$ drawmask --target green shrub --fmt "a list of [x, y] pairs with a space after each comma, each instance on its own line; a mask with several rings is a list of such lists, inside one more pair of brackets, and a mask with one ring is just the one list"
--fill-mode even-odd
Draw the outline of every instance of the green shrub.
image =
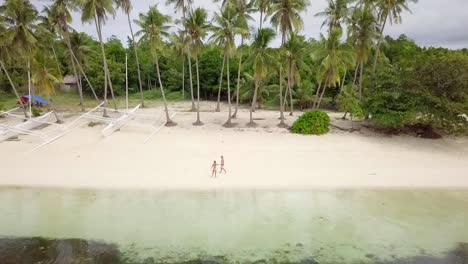
[[324, 112], [319, 110], [314, 110], [305, 113], [297, 119], [294, 123], [292, 127], [292, 132], [302, 134], [309, 134], [320, 135], [325, 134], [329, 132], [329, 127], [330, 119], [328, 115]]
[[43, 110], [41, 108], [37, 107], [34, 107], [30, 110], [32, 110], [32, 114], [35, 118], [36, 117], [40, 116]]

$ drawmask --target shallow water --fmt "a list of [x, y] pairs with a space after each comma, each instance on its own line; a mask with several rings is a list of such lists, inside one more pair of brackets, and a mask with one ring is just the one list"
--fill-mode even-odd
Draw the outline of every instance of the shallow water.
[[0, 188], [0, 237], [43, 237], [56, 239], [75, 238], [116, 244], [126, 259], [137, 263], [149, 258], [170, 262], [177, 262], [217, 256], [228, 262], [247, 262], [263, 260], [296, 261], [312, 259], [318, 263], [369, 263], [379, 261], [388, 261], [416, 256], [443, 256], [461, 243], [468, 242], [468, 191], [416, 190], [349, 190], [327, 191], [218, 191], [196, 192], [168, 191], [124, 191]]

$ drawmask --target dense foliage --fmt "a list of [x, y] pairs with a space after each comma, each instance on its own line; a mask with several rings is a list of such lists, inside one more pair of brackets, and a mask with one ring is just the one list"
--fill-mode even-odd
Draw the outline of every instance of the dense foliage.
[[[203, 9], [193, 9], [190, 1], [170, 0], [183, 19], [175, 22], [179, 31], [173, 34], [170, 17], [161, 13], [156, 5], [151, 7], [147, 13], [131, 15], [131, 0], [100, 0], [96, 1], [56, 0], [40, 12], [27, 0], [6, 0], [0, 7], [0, 94], [25, 94], [30, 85], [39, 87], [39, 78], [32, 78], [28, 83], [28, 75], [42, 77], [41, 82], [47, 82], [48, 89], [41, 89], [50, 96], [54, 94], [50, 86], [58, 86], [65, 76], [78, 76], [84, 96], [95, 96], [101, 101], [111, 88], [116, 96], [123, 95], [125, 90], [125, 62], [128, 55], [128, 83], [131, 96], [151, 99], [192, 100], [192, 110], [196, 110], [194, 100], [199, 96], [201, 100], [219, 100], [249, 104], [252, 109], [266, 107], [278, 109], [281, 113], [281, 126], [284, 111], [294, 112], [294, 108], [306, 109], [331, 108], [349, 112], [352, 118], [366, 117], [376, 126], [398, 129], [410, 125], [422, 125], [453, 134], [468, 132], [468, 51], [421, 47], [404, 35], [396, 39], [382, 36], [385, 26], [402, 22], [401, 12], [408, 9], [407, 3], [417, 1], [375, 1], [329, 0], [329, 6], [318, 15], [324, 17], [324, 33], [318, 40], [308, 39], [299, 33], [303, 26], [302, 15], [309, 4], [307, 0], [237, 1], [224, 1], [212, 19]], [[81, 12], [83, 21], [95, 21], [90, 11], [95, 7], [98, 12], [97, 26], [106, 28], [105, 20], [116, 14], [116, 8], [122, 9], [127, 16], [135, 18], [135, 28], [125, 46], [116, 35], [106, 40], [95, 39], [85, 33], [73, 31], [70, 27], [72, 10]], [[263, 18], [255, 30], [251, 28], [255, 22], [251, 12], [260, 12]], [[281, 38], [281, 47], [272, 48], [271, 43], [275, 37]], [[277, 30], [261, 26], [268, 19]], [[239, 37], [243, 40], [241, 46], [233, 40]]]
[[387, 57], [387, 62], [377, 72], [374, 89], [368, 89], [368, 95], [365, 105], [365, 109], [375, 123], [384, 127], [396, 128], [416, 124], [427, 125], [448, 133], [461, 133], [466, 132], [468, 125], [468, 120], [465, 116], [468, 112], [468, 54], [467, 50], [453, 51], [445, 49], [425, 48], [420, 48], [404, 36], [395, 40], [388, 37], [384, 51]]
[[300, 134], [309, 134], [320, 135], [325, 134], [329, 132], [329, 128], [330, 118], [325, 112], [318, 110], [312, 110], [314, 111], [309, 111], [303, 114], [293, 123], [292, 128], [292, 132]]

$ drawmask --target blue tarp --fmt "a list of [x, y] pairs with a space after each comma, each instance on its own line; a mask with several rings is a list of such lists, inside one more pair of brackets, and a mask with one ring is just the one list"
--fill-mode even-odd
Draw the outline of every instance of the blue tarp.
[[[41, 97], [37, 96], [33, 96], [33, 101], [44, 105], [48, 105], [49, 104], [46, 100]], [[26, 95], [22, 96], [22, 99], [23, 103], [24, 103], [28, 102], [29, 98], [29, 95]]]

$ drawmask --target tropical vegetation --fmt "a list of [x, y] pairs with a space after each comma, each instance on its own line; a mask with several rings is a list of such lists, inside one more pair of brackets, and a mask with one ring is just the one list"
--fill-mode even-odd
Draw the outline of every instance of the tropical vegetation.
[[[166, 4], [174, 6], [180, 20], [162, 12], [160, 6], [152, 6], [140, 14], [132, 13], [132, 0], [52, 0], [42, 7], [33, 5], [30, 0], [4, 0], [0, 6], [0, 96], [14, 96], [18, 101], [22, 94], [43, 94], [53, 103], [56, 89], [63, 81], [65, 76], [73, 76], [77, 81], [78, 106], [85, 111], [87, 98], [107, 102], [109, 95], [113, 99], [125, 93], [125, 57], [128, 56], [128, 81], [130, 94], [144, 106], [145, 100], [158, 98], [164, 103], [167, 125], [175, 125], [169, 115], [167, 101], [191, 99], [191, 111], [196, 112], [195, 125], [203, 125], [200, 108], [203, 100], [218, 101], [215, 111], [221, 111], [221, 102], [227, 102], [225, 127], [235, 126], [234, 120], [239, 118], [238, 109], [244, 103], [250, 110], [248, 126], [255, 126], [255, 110], [261, 108], [277, 109], [279, 113], [279, 127], [286, 127], [284, 111], [293, 116], [295, 109], [331, 109], [346, 111], [352, 120], [365, 118], [374, 126], [389, 129], [399, 129], [406, 126], [423, 125], [450, 134], [466, 133], [468, 129], [468, 51], [419, 46], [405, 35], [395, 38], [384, 35], [385, 29], [395, 23], [402, 23], [414, 0], [329, 0], [326, 9], [315, 15], [323, 19], [323, 32], [318, 39], [308, 38], [302, 33], [305, 13], [314, 0], [227, 0], [216, 3], [220, 8], [212, 14], [199, 7], [191, 0], [168, 0]], [[124, 14], [128, 23], [127, 43], [122, 43], [123, 36], [113, 36], [104, 40], [105, 21]], [[96, 29], [97, 39], [71, 28], [73, 12], [78, 12], [83, 23], [92, 23]], [[28, 105], [20, 105], [26, 117], [31, 115]], [[261, 18], [255, 22], [255, 12]]]

